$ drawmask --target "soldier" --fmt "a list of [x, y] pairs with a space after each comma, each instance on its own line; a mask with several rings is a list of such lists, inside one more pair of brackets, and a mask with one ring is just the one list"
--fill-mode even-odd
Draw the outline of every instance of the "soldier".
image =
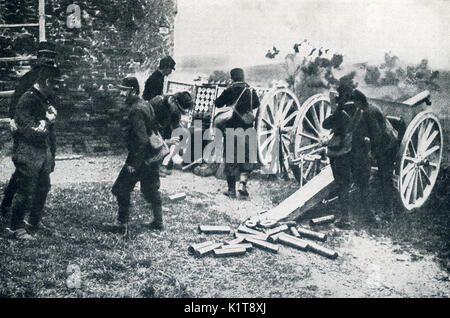
[[[13, 150], [16, 146], [15, 137], [15, 132], [17, 129], [14, 119], [15, 112], [17, 103], [22, 95], [33, 86], [38, 78], [40, 68], [46, 65], [53, 66], [55, 63], [56, 52], [54, 43], [44, 41], [39, 43], [37, 58], [37, 62], [35, 66], [21, 77], [16, 87], [13, 95], [11, 98], [9, 106], [9, 116], [11, 120], [10, 123], [13, 141]], [[17, 188], [17, 179], [16, 174], [13, 174], [7, 186], [4, 191], [4, 197], [1, 204], [1, 214], [5, 221], [11, 206], [12, 200]], [[48, 97], [52, 99], [52, 96]]]
[[[154, 219], [148, 228], [156, 230], [163, 230], [162, 205], [159, 190], [160, 185], [159, 167], [165, 153], [161, 150], [165, 147], [156, 148], [154, 139], [160, 140], [162, 146], [161, 130], [167, 127], [178, 128], [180, 116], [192, 107], [192, 99], [188, 92], [177, 93], [172, 96], [157, 96], [148, 103], [139, 98], [139, 86], [136, 78], [132, 77], [124, 79], [121, 86], [121, 94], [126, 96], [126, 103], [129, 108], [128, 125], [126, 138], [128, 150], [128, 155], [124, 166], [120, 172], [112, 188], [112, 193], [116, 196], [119, 206], [117, 223], [107, 224], [123, 234], [127, 234], [128, 229], [130, 202], [130, 195], [138, 181], [141, 183], [141, 191], [145, 200], [151, 204], [153, 212]], [[167, 146], [179, 143], [179, 136], [164, 140]]]
[[[165, 76], [170, 75], [175, 68], [176, 63], [170, 56], [166, 56], [160, 60], [159, 68], [153, 72], [146, 82], [143, 94], [143, 99], [149, 101], [155, 97], [163, 94], [164, 80]], [[171, 174], [171, 171], [168, 169], [170, 162], [166, 166], [162, 165], [160, 168], [160, 173], [163, 177]], [[170, 130], [163, 133], [170, 135]]]
[[367, 118], [368, 130], [368, 136], [370, 139], [370, 150], [372, 155], [376, 160], [378, 168], [378, 175], [380, 183], [380, 190], [382, 201], [383, 216], [388, 220], [393, 216], [393, 186], [392, 177], [394, 168], [394, 164], [398, 150], [398, 133], [394, 128], [378, 106], [369, 104], [364, 94], [356, 89], [353, 94], [355, 103], [359, 105]]
[[14, 173], [16, 180], [16, 192], [12, 204], [11, 230], [17, 239], [35, 239], [26, 231], [24, 219], [26, 213], [31, 212], [27, 223], [28, 231], [33, 233], [39, 230], [42, 211], [44, 207], [47, 195], [50, 189], [50, 174], [55, 168], [55, 139], [53, 123], [56, 117], [56, 110], [51, 104], [49, 100], [54, 97], [60, 75], [59, 69], [55, 66], [42, 66], [39, 70], [37, 82], [20, 98], [16, 106], [14, 120], [17, 127], [15, 134], [15, 144], [12, 157], [16, 169]]
[[[226, 105], [231, 105], [237, 101], [236, 110], [231, 118], [226, 124], [226, 128], [240, 128], [245, 129], [253, 127], [254, 121], [253, 110], [260, 106], [260, 102], [255, 90], [250, 89], [249, 85], [244, 82], [244, 71], [239, 68], [233, 68], [230, 72], [232, 83], [215, 101], [216, 107], [220, 108]], [[232, 141], [234, 148], [234, 159], [232, 164], [225, 161], [225, 167], [224, 172], [227, 179], [228, 189], [224, 194], [232, 198], [236, 198], [236, 182], [239, 180], [238, 192], [242, 198], [247, 198], [249, 195], [247, 188], [248, 176], [253, 168], [253, 164], [249, 162], [249, 153], [245, 150], [245, 163], [237, 163], [237, 141]], [[249, 136], [245, 136], [245, 148], [250, 151], [249, 142], [257, 142], [254, 140], [250, 141]], [[253, 118], [253, 121], [245, 121], [244, 117]], [[227, 143], [227, 136], [225, 132], [225, 146]], [[225, 157], [226, 159], [226, 150]]]
[[157, 70], [152, 73], [145, 83], [145, 88], [143, 94], [143, 99], [149, 101], [153, 98], [159, 95], [163, 95], [164, 77], [170, 75], [175, 68], [176, 63], [169, 55], [160, 60], [159, 67]]
[[[341, 140], [337, 144], [335, 148], [331, 148], [332, 140], [328, 146], [328, 155], [330, 159], [331, 166], [337, 186], [341, 212], [341, 217], [336, 223], [337, 227], [349, 228], [349, 191], [353, 180], [359, 186], [359, 209], [363, 209], [363, 203], [368, 199], [368, 188], [371, 168], [369, 152], [369, 145], [368, 118], [360, 106], [360, 103], [355, 103], [354, 93], [356, 85], [353, 81], [353, 75], [348, 75], [340, 78], [338, 89], [337, 107], [334, 113], [323, 122], [323, 128], [332, 130], [334, 134], [334, 140]], [[374, 217], [370, 209], [366, 208], [361, 212], [368, 222], [373, 222]]]

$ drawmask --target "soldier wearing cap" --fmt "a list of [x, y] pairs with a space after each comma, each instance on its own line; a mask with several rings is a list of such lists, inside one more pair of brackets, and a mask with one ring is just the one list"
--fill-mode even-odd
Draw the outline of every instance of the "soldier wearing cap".
[[[26, 93], [21, 96], [16, 106], [14, 117], [17, 128], [15, 135], [15, 146], [13, 150], [12, 159], [16, 168], [15, 173], [17, 187], [12, 204], [11, 230], [17, 239], [32, 239], [35, 238], [26, 232], [25, 224], [28, 228], [28, 232], [34, 233], [39, 229], [42, 211], [44, 207], [47, 195], [50, 189], [50, 174], [55, 168], [55, 142], [54, 123], [57, 113], [50, 100], [55, 96], [60, 76], [59, 68], [52, 66], [42, 66], [39, 70], [37, 82]], [[28, 223], [23, 220], [28, 211], [30, 213]]]
[[149, 101], [153, 98], [159, 95], [163, 95], [164, 77], [170, 75], [175, 68], [176, 63], [170, 56], [166, 56], [160, 60], [159, 67], [157, 70], [152, 73], [145, 83], [145, 86], [143, 94], [143, 99]]
[[[137, 182], [141, 182], [141, 191], [145, 200], [151, 204], [153, 212], [154, 219], [148, 228], [156, 230], [163, 230], [162, 205], [159, 189], [160, 185], [159, 167], [163, 158], [162, 151], [165, 147], [156, 150], [150, 140], [151, 136], [161, 136], [161, 132], [167, 127], [173, 129], [179, 127], [179, 118], [193, 105], [191, 95], [187, 92], [183, 92], [172, 95], [155, 97], [148, 103], [139, 98], [139, 87], [137, 79], [133, 77], [124, 79], [120, 88], [126, 96], [126, 103], [129, 107], [129, 111], [126, 138], [128, 150], [128, 154], [125, 164], [115, 182], [111, 192], [116, 196], [119, 206], [117, 222], [111, 225], [123, 234], [128, 233], [128, 228], [130, 204], [130, 195]], [[175, 137], [164, 140], [166, 145], [170, 146], [179, 142], [179, 138]]]
[[[244, 71], [240, 68], [235, 68], [230, 71], [231, 80], [232, 82], [215, 101], [216, 107], [220, 108], [226, 105], [233, 105], [237, 100], [236, 111], [226, 125], [226, 128], [240, 128], [245, 129], [253, 127], [253, 122], [244, 122], [242, 116], [248, 114], [252, 117], [254, 109], [259, 108], [260, 102], [255, 90], [250, 89], [250, 87], [244, 80]], [[244, 163], [237, 163], [237, 143], [235, 139], [233, 142], [234, 148], [234, 156], [232, 164], [225, 161], [225, 167], [224, 172], [227, 179], [228, 189], [224, 194], [232, 198], [236, 198], [236, 183], [239, 179], [238, 193], [244, 198], [249, 196], [247, 189], [248, 176], [253, 168], [253, 164], [249, 162], [249, 154], [246, 149], [250, 149], [249, 143], [254, 141], [249, 141], [249, 136], [245, 136], [245, 161]], [[226, 139], [227, 137], [225, 133], [225, 145], [227, 144]]]
[[[44, 41], [39, 43], [36, 63], [31, 70], [24, 74], [20, 79], [11, 98], [9, 105], [9, 110], [10, 124], [13, 141], [13, 150], [16, 146], [15, 135], [17, 128], [14, 118], [16, 106], [21, 96], [35, 84], [39, 76], [39, 71], [41, 67], [46, 66], [55, 67], [56, 52], [54, 43]], [[7, 186], [4, 191], [4, 197], [1, 204], [1, 214], [5, 219], [11, 206], [14, 194], [15, 194], [17, 186], [16, 174], [13, 174]], [[48, 97], [52, 99], [53, 95]]]

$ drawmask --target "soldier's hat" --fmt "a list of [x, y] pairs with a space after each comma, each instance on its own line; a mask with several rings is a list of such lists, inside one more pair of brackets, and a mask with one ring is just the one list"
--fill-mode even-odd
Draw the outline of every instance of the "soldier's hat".
[[139, 87], [139, 83], [136, 77], [127, 77], [122, 80], [121, 84], [117, 85], [118, 88], [123, 89], [135, 89], [137, 94], [139, 94], [140, 90]]
[[194, 103], [191, 94], [187, 91], [181, 91], [183, 92], [178, 92], [173, 95], [177, 103], [178, 108], [182, 114], [186, 114], [187, 113], [189, 109], [193, 108]]
[[340, 102], [346, 102], [352, 98], [353, 97], [353, 93], [357, 86], [357, 85], [353, 80], [355, 76], [356, 72], [351, 72], [351, 73], [341, 77], [338, 84], [337, 91], [339, 95], [338, 99], [339, 99]]
[[43, 42], [39, 42], [37, 55], [38, 59], [45, 58], [54, 59], [56, 56], [57, 55], [56, 50], [56, 46], [54, 43], [45, 41], [41, 41]]
[[231, 79], [234, 81], [244, 81], [244, 73], [243, 69], [239, 68], [233, 68], [230, 72]]
[[175, 67], [176, 63], [171, 56], [166, 56], [160, 60], [159, 68], [164, 69], [170, 69], [175, 70]]

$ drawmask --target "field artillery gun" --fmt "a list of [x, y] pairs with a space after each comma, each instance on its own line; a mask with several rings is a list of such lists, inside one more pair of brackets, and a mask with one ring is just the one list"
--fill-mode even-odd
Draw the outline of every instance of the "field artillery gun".
[[[258, 152], [258, 160], [267, 172], [275, 174], [292, 171], [300, 186], [298, 190], [278, 206], [256, 218], [279, 220], [287, 218], [291, 219], [302, 214], [312, 207], [329, 199], [330, 194], [334, 192], [334, 180], [326, 153], [326, 144], [331, 135], [330, 131], [323, 128], [322, 123], [332, 112], [329, 96], [322, 94], [313, 95], [300, 105], [298, 98], [292, 91], [284, 87], [276, 87], [270, 90], [262, 88], [258, 90], [261, 102], [256, 118], [255, 128], [257, 132]], [[443, 131], [438, 118], [428, 107], [431, 103], [430, 91], [424, 91], [402, 102], [396, 102], [370, 98], [368, 102], [380, 107], [398, 133], [399, 144], [393, 180], [399, 198], [404, 208], [409, 211], [423, 206], [430, 195], [438, 177], [443, 151]], [[226, 87], [222, 85], [193, 85], [169, 82], [167, 92], [173, 92], [180, 89], [189, 89], [195, 96], [194, 120], [200, 112], [209, 113], [208, 119], [213, 118], [214, 108], [214, 101]], [[372, 170], [378, 170], [375, 165]], [[175, 83], [178, 87], [174, 88]]]

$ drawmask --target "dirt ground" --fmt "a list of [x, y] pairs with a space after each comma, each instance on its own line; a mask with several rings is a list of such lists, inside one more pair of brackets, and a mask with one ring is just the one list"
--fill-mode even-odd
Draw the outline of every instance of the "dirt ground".
[[[449, 274], [436, 257], [436, 253], [420, 245], [404, 241], [388, 231], [373, 231], [357, 223], [354, 229], [346, 231], [340, 230], [332, 225], [322, 226], [319, 230], [327, 233], [329, 238], [325, 245], [337, 251], [339, 256], [334, 261], [315, 254], [302, 252], [291, 248], [282, 246], [278, 255], [257, 249], [252, 251], [253, 257], [246, 256], [228, 259], [217, 259], [210, 257], [195, 259], [190, 256], [182, 258], [187, 264], [161, 267], [189, 289], [190, 296], [199, 297], [450, 297]], [[179, 192], [187, 192], [184, 213], [191, 213], [193, 218], [203, 208], [228, 217], [231, 226], [235, 226], [253, 214], [272, 207], [295, 190], [295, 183], [254, 175], [249, 186], [251, 200], [231, 200], [221, 194], [227, 182], [211, 177], [200, 177], [190, 173], [175, 170], [172, 175], [162, 179], [161, 188], [164, 197]], [[110, 187], [122, 165], [124, 156], [109, 157], [87, 157], [76, 160], [58, 161], [56, 170], [52, 175], [52, 188], [50, 196], [56, 191], [67, 189], [75, 184], [98, 183]], [[0, 160], [0, 182], [6, 182], [14, 169], [9, 157]], [[300, 223], [306, 227], [309, 217], [333, 213], [332, 207], [325, 206], [300, 219]], [[169, 212], [166, 205], [165, 218], [169, 232], [172, 222], [176, 222], [178, 212], [171, 207]], [[194, 233], [196, 229], [189, 229], [188, 235], [194, 236], [191, 240], [198, 242], [211, 237]], [[185, 255], [188, 245], [174, 243], [177, 254]], [[161, 237], [151, 235], [146, 239], [152, 247], [155, 240], [164, 241]], [[406, 229], [403, 233], [414, 232], [416, 229]], [[161, 247], [171, 248], [172, 242]], [[410, 215], [406, 217], [415, 219]]]

